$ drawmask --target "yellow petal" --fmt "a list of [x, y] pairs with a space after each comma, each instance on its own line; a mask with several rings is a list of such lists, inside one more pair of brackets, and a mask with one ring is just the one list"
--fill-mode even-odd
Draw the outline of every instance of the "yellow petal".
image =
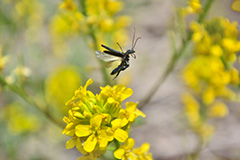
[[146, 117], [146, 115], [141, 111], [137, 109], [136, 112], [138, 116]]
[[82, 142], [81, 142], [80, 138], [77, 138], [76, 143], [76, 147], [78, 151], [84, 155], [88, 154], [87, 153], [83, 148]]
[[114, 134], [111, 128], [109, 127], [104, 127], [104, 130], [102, 130], [99, 132], [98, 133], [99, 136], [97, 136], [101, 139], [104, 139], [108, 141], [112, 141], [114, 138], [113, 134], [114, 136]]
[[72, 138], [68, 141], [67, 141], [65, 145], [66, 149], [72, 149], [76, 144], [76, 138]]
[[121, 128], [121, 119], [116, 119], [111, 122], [113, 130], [118, 129], [116, 128]]
[[82, 137], [90, 135], [92, 132], [90, 129], [90, 125], [77, 125], [75, 129], [75, 133], [78, 137]]
[[114, 152], [114, 157], [116, 157], [118, 159], [122, 159], [125, 153], [125, 150], [122, 148], [119, 149]]
[[131, 150], [135, 144], [135, 140], [132, 138], [128, 138], [124, 145], [124, 148], [127, 150]]
[[106, 148], [109, 141], [106, 139], [101, 139], [99, 142], [99, 147], [102, 148]]
[[142, 147], [140, 147], [143, 152], [147, 152], [150, 148], [150, 145], [147, 143], [145, 143], [140, 146]]
[[125, 141], [128, 137], [128, 133], [122, 129], [118, 128], [120, 129], [117, 129], [114, 133], [114, 138], [118, 140], [120, 142], [125, 142]]
[[130, 88], [125, 89], [122, 93], [121, 101], [122, 101], [129, 97], [133, 94], [133, 90]]
[[90, 122], [91, 126], [98, 127], [100, 127], [102, 120], [102, 116], [100, 115], [96, 115], [98, 116], [94, 116], [91, 120]]
[[96, 139], [95, 135], [92, 135], [88, 137], [88, 138], [85, 142], [83, 146], [84, 150], [88, 152], [92, 152], [94, 149], [97, 143], [97, 137]]
[[136, 110], [138, 103], [131, 102], [127, 102], [126, 105], [126, 110], [130, 112], [134, 112]]

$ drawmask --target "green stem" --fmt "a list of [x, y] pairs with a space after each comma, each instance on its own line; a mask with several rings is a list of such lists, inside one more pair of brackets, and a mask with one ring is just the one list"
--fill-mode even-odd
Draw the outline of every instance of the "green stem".
[[[192, 32], [189, 32], [188, 31], [186, 40], [183, 40], [182, 45], [179, 50], [179, 51], [174, 53], [167, 66], [165, 70], [161, 76], [157, 79], [157, 81], [146, 95], [140, 102], [139, 108], [142, 108], [148, 103], [159, 88], [167, 78], [173, 70], [175, 67], [178, 61], [183, 54], [190, 43], [192, 35]], [[211, 7], [212, 4], [214, 0], [208, 0], [205, 5], [203, 9], [203, 10], [202, 14], [200, 14], [197, 21], [200, 23], [204, 20], [207, 15], [208, 12]]]
[[197, 135], [201, 137], [198, 138], [198, 145], [193, 153], [190, 155], [191, 159], [192, 160], [198, 160], [201, 152], [204, 144], [204, 140], [202, 139], [201, 135]]
[[42, 113], [51, 121], [56, 125], [61, 128], [65, 128], [64, 127], [63, 123], [62, 123], [58, 121], [53, 117], [52, 116], [51, 114], [44, 109], [44, 107], [40, 107], [25, 91], [21, 88], [15, 85], [8, 84], [2, 76], [0, 76], [0, 84], [4, 85], [3, 86], [8, 88], [13, 92], [19, 96], [26, 102], [34, 107]]
[[[108, 85], [111, 84], [110, 77], [109, 79], [109, 74], [107, 72], [106, 68], [104, 67], [104, 63], [100, 60], [98, 58], [98, 60], [102, 74], [104, 82], [104, 85]], [[92, 39], [94, 46], [93, 50], [94, 48], [94, 52], [95, 51], [99, 50], [97, 40], [95, 34], [94, 28], [92, 26], [88, 26], [90, 31], [90, 38]], [[80, 0], [80, 4], [82, 13], [84, 16], [87, 16], [86, 8], [85, 4], [85, 0]]]
[[[111, 84], [110, 77], [109, 79], [109, 74], [107, 72], [106, 68], [104, 67], [104, 63], [100, 60], [98, 58], [99, 65], [100, 63], [101, 70], [103, 77], [104, 81], [104, 85], [108, 85]], [[99, 50], [97, 40], [93, 29], [91, 27], [91, 30], [90, 35], [93, 41], [94, 45], [94, 50], [96, 50], [94, 51]]]

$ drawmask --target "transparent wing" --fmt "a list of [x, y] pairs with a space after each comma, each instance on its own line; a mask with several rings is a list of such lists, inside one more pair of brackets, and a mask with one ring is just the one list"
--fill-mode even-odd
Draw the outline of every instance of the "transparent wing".
[[118, 57], [103, 53], [104, 52], [97, 51], [95, 52], [97, 57], [102, 60], [106, 62], [121, 61], [121, 57]]

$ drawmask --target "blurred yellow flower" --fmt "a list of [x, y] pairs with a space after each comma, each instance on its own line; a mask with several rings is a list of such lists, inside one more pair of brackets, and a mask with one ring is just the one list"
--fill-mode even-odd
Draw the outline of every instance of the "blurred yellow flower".
[[2, 53], [2, 47], [0, 44], [0, 74], [4, 68], [6, 64], [9, 60], [9, 56], [3, 56]]
[[13, 17], [16, 21], [16, 24], [19, 25], [20, 29], [22, 27], [26, 28], [26, 39], [31, 43], [36, 41], [40, 39], [38, 39], [39, 33], [38, 35], [41, 25], [42, 27], [43, 21], [43, 15], [44, 13], [42, 4], [37, 0], [19, 0], [15, 2], [17, 3], [10, 2], [14, 4], [14, 8], [12, 11]]
[[234, 0], [234, 2], [232, 4], [232, 9], [235, 11], [240, 12], [240, 0]]
[[220, 118], [224, 117], [228, 114], [228, 110], [227, 106], [223, 103], [219, 102], [217, 102], [213, 104], [209, 110], [209, 116], [213, 117], [213, 118], [217, 117]]
[[60, 9], [65, 9], [71, 11], [76, 11], [77, 7], [77, 4], [72, 0], [64, 0], [64, 2], [62, 2], [59, 6]]
[[200, 105], [194, 98], [191, 94], [187, 93], [186, 93], [184, 94], [183, 94], [182, 98], [182, 102], [183, 102], [185, 106], [184, 111], [185, 114], [188, 119], [189, 123], [194, 127], [200, 126], [199, 125], [201, 122], [201, 117], [199, 113], [200, 113]]
[[46, 97], [49, 103], [53, 105], [55, 107], [60, 111], [64, 113], [64, 114], [67, 113], [67, 109], [65, 106], [65, 102], [72, 97], [73, 94], [75, 89], [79, 87], [81, 84], [81, 77], [79, 71], [76, 67], [72, 66], [62, 66], [58, 68], [47, 77], [45, 86], [46, 88]]
[[25, 77], [29, 77], [31, 75], [31, 71], [30, 68], [22, 66], [19, 66], [16, 68], [15, 69], [13, 72], [18, 76]]
[[198, 14], [202, 12], [202, 6], [200, 0], [188, 0], [188, 6], [184, 8], [181, 8], [180, 13], [182, 16], [186, 16], [190, 14]]
[[1, 118], [7, 122], [7, 126], [9, 130], [12, 134], [19, 134], [31, 132], [35, 132], [36, 131], [40, 128], [41, 124], [35, 115], [30, 114], [25, 111], [22, 106], [16, 103], [13, 103], [9, 105], [4, 107], [1, 113]]

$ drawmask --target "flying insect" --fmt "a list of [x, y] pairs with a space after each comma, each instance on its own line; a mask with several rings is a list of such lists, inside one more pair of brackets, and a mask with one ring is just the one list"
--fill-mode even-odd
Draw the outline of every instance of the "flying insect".
[[135, 41], [135, 29], [134, 32], [132, 43], [132, 48], [127, 50], [125, 53], [119, 43], [117, 43], [121, 51], [121, 52], [117, 50], [113, 49], [102, 44], [101, 46], [105, 49], [107, 49], [102, 52], [100, 51], [96, 51], [96, 54], [98, 58], [106, 62], [121, 61], [121, 63], [109, 74], [113, 75], [117, 74], [116, 75], [113, 79], [117, 78], [121, 71], [123, 71], [129, 67], [130, 63], [129, 64], [130, 59], [130, 55], [135, 59], [136, 57], [134, 48], [135, 48], [137, 41], [142, 37], [138, 37]]

